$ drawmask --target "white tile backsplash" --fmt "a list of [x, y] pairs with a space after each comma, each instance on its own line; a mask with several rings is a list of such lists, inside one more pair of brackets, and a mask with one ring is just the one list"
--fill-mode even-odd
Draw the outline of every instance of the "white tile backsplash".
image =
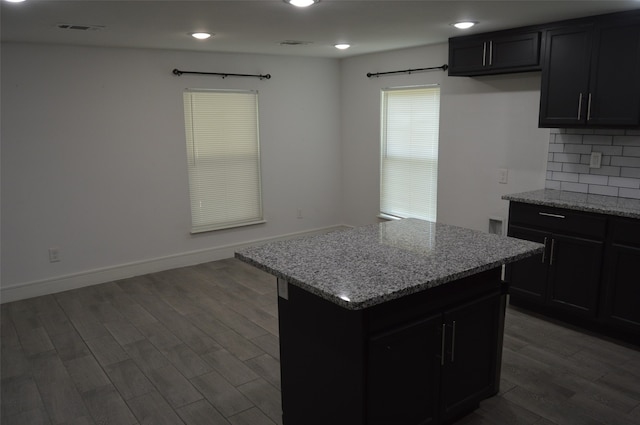
[[[570, 191], [640, 199], [640, 130], [592, 130], [570, 129], [555, 129], [550, 133], [546, 188]], [[600, 168], [589, 168], [591, 152], [599, 152], [603, 154]]]

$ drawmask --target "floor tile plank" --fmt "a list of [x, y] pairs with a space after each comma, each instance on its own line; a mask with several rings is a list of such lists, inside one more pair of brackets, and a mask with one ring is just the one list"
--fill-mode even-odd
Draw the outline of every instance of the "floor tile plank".
[[225, 419], [207, 400], [201, 400], [182, 407], [176, 410], [178, 414], [187, 425], [230, 425], [230, 422]]
[[226, 417], [233, 415], [249, 408], [253, 407], [253, 404], [244, 396], [231, 384], [215, 371], [211, 371], [213, 372], [190, 379], [193, 384], [215, 408], [219, 411]]

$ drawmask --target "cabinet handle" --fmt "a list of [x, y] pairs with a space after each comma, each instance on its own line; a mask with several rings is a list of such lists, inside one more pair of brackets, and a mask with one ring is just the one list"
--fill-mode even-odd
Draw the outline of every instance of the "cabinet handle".
[[588, 103], [587, 116], [587, 120], [590, 121], [591, 119], [591, 109], [592, 99], [592, 95], [593, 94], [589, 93], [588, 98]]
[[541, 263], [545, 264], [545, 259], [547, 243], [548, 238], [546, 236], [544, 239], [544, 248], [542, 256], [542, 260]]
[[454, 320], [452, 323], [452, 335], [451, 354], [451, 361], [453, 364], [454, 360], [455, 344], [456, 327], [456, 323]]
[[441, 366], [444, 366], [445, 352], [445, 342], [446, 328], [446, 324], [443, 323], [442, 326], [441, 346]]
[[582, 100], [583, 96], [581, 92], [579, 95], [579, 99], [578, 112], [577, 119], [580, 120], [581, 118], [581, 114]]
[[493, 44], [492, 40], [491, 42], [490, 40], [489, 55], [489, 65], [492, 66]]
[[554, 257], [555, 239], [552, 239], [552, 242], [550, 256], [550, 261], [549, 265], [552, 266], [553, 264]]
[[482, 65], [483, 67], [486, 66], [486, 42], [484, 42], [483, 45], [483, 63]]
[[563, 219], [567, 218], [564, 215], [548, 213], [543, 212], [539, 212], [539, 215], [549, 217]]

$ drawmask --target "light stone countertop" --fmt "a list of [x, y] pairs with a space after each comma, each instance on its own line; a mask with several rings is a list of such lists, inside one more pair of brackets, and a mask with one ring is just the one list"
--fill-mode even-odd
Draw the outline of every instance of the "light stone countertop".
[[464, 228], [414, 219], [402, 219], [319, 235], [269, 243], [240, 250], [235, 253], [237, 258], [287, 281], [292, 284], [348, 309], [359, 310], [431, 288], [543, 252], [543, 245], [513, 238], [484, 233]]
[[502, 199], [512, 201], [538, 205], [562, 208], [595, 213], [620, 216], [634, 218], [640, 218], [640, 200], [634, 199], [608, 196], [547, 189], [539, 190], [507, 195], [502, 196]]

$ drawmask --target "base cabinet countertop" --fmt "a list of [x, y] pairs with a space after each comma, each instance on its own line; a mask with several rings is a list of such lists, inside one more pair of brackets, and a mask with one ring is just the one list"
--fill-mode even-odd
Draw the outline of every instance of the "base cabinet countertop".
[[508, 236], [544, 243], [545, 248], [541, 254], [529, 258], [509, 267], [507, 275], [510, 282], [510, 303], [572, 323], [600, 333], [630, 342], [640, 346], [640, 281], [636, 267], [640, 262], [640, 200], [548, 190], [542, 190], [505, 196], [510, 202]]
[[283, 424], [408, 425], [449, 423], [476, 408], [481, 400], [498, 392], [504, 322], [505, 292], [501, 277], [502, 264], [521, 260], [541, 252], [541, 244], [413, 219], [406, 219], [310, 237], [271, 243], [238, 251], [236, 257], [277, 276]]

